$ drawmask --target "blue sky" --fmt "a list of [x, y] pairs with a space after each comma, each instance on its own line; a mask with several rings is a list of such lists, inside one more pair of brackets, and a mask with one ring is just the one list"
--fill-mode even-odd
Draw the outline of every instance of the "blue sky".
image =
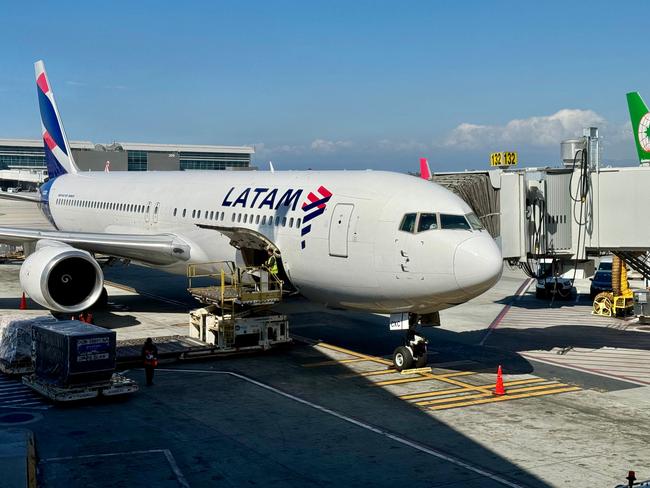
[[44, 59], [69, 138], [74, 140], [256, 145], [255, 163], [263, 167], [271, 159], [277, 168], [369, 168], [405, 171], [417, 168], [419, 156], [427, 156], [434, 171], [485, 168], [491, 150], [517, 150], [524, 165], [556, 164], [560, 139], [580, 134], [582, 126], [598, 124], [605, 139], [603, 158], [613, 164], [636, 164], [624, 93], [636, 90], [650, 97], [644, 23], [633, 20], [647, 17], [647, 2], [626, 2], [625, 8], [612, 2], [485, 2], [383, 1], [127, 2], [14, 2], [4, 3], [0, 36], [0, 138], [38, 138], [40, 129], [33, 77], [33, 61]]

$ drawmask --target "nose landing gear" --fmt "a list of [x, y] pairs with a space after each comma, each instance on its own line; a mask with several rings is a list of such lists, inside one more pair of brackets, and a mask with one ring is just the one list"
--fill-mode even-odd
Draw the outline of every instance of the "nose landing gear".
[[404, 345], [396, 348], [393, 354], [393, 365], [397, 371], [401, 371], [416, 368], [421, 368], [427, 366], [427, 340], [422, 336], [416, 333], [415, 329], [416, 325], [410, 325], [406, 332]]

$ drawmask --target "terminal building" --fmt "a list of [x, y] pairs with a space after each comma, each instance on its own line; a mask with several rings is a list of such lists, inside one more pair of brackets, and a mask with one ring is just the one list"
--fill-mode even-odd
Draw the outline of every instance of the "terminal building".
[[[86, 141], [71, 141], [71, 147], [74, 159], [81, 171], [104, 171], [108, 164], [110, 171], [161, 171], [184, 170], [234, 170], [249, 169], [254, 148], [247, 146], [230, 146], [126, 143], [96, 144]], [[0, 139], [0, 187], [19, 187], [25, 189], [34, 188], [44, 181], [47, 176], [42, 140], [8, 139]]]

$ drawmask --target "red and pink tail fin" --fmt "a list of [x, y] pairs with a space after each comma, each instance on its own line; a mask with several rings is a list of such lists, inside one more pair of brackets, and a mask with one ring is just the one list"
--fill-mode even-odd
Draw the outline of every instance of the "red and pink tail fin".
[[71, 150], [63, 127], [50, 82], [47, 76], [43, 61], [36, 61], [35, 66], [35, 72], [40, 113], [45, 153], [45, 157], [49, 178], [52, 179], [65, 173], [77, 173], [78, 169], [74, 162]]
[[426, 180], [430, 180], [432, 175], [429, 167], [428, 160], [425, 158], [420, 158], [420, 177]]

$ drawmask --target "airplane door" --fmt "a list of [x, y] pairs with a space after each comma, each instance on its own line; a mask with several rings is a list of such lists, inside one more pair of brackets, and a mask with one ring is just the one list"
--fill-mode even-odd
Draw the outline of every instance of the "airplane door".
[[160, 202], [157, 202], [154, 208], [153, 215], [153, 223], [157, 223], [158, 221], [158, 216], [159, 212]]
[[354, 208], [354, 204], [337, 204], [335, 207], [331, 217], [329, 235], [329, 253], [331, 256], [344, 257], [348, 257], [348, 238], [351, 216]]
[[145, 222], [147, 222], [148, 223], [150, 219], [150, 211], [152, 202], [150, 201], [149, 201], [146, 207], [146, 208], [144, 216]]

